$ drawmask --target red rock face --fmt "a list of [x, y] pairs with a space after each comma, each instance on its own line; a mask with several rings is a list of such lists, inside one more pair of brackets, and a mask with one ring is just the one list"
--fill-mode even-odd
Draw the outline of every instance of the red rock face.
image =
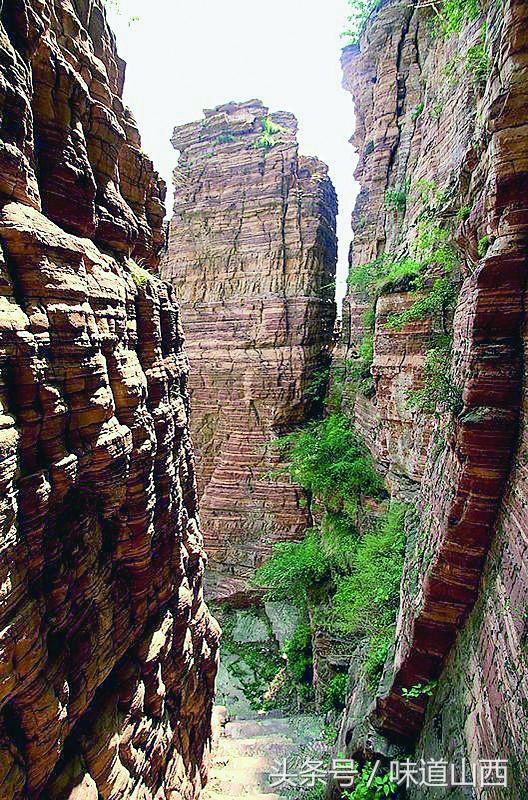
[[192, 426], [197, 455], [201, 519], [212, 568], [219, 572], [219, 583], [211, 591], [225, 596], [244, 589], [256, 566], [269, 555], [273, 541], [302, 535], [308, 523], [308, 514], [300, 505], [301, 490], [274, 474], [279, 457], [270, 447], [271, 440], [304, 420], [311, 407], [307, 391], [319, 371], [327, 364], [334, 320], [333, 285], [336, 259], [335, 194], [324, 163], [298, 155], [295, 117], [285, 112], [271, 114], [272, 146], [263, 146], [263, 125], [269, 113], [259, 100], [241, 104], [228, 104], [206, 112], [203, 120], [177, 128], [172, 142], [181, 153], [175, 174], [176, 196], [168, 250], [161, 273], [171, 281], [181, 304], [191, 368]]
[[188, 427], [188, 371], [178, 306], [172, 289], [137, 264], [157, 265], [165, 189], [141, 149], [138, 132], [121, 99], [124, 71], [100, 1], [16, 0], [2, 6], [0, 32], [0, 316], [1, 494], [0, 775], [0, 795], [4, 800], [98, 798], [195, 798], [204, 780], [219, 632], [203, 601], [202, 580], [205, 556], [197, 520], [193, 456]]
[[[352, 264], [362, 264], [412, 238], [420, 204], [410, 191], [406, 209], [399, 214], [384, 207], [385, 189], [424, 178], [443, 190], [447, 212], [466, 207], [455, 232], [460, 254], [461, 286], [453, 322], [453, 382], [462, 388], [463, 409], [435, 420], [397, 405], [404, 386], [421, 385], [425, 329], [416, 323], [402, 328], [397, 342], [391, 342], [383, 314], [406, 301], [403, 295], [385, 292], [377, 302], [374, 347], [374, 397], [357, 401], [353, 412], [375, 455], [386, 467], [395, 497], [414, 500], [421, 514], [420, 529], [410, 544], [403, 585], [395, 656], [367, 716], [379, 733], [412, 740], [424, 728], [417, 753], [426, 757], [510, 758], [512, 764], [526, 764], [525, 740], [518, 732], [526, 727], [527, 694], [525, 637], [528, 584], [524, 564], [526, 550], [524, 512], [524, 416], [521, 420], [521, 443], [517, 445], [523, 378], [521, 366], [528, 225], [526, 202], [527, 160], [526, 3], [510, 0], [499, 7], [492, 3], [481, 18], [447, 41], [431, 38], [426, 10], [386, 2], [369, 23], [359, 46], [343, 51], [345, 83], [354, 95], [358, 120], [355, 141], [360, 148], [358, 175], [362, 190], [353, 219], [356, 230]], [[445, 82], [455, 54], [477, 44], [483, 20], [487, 22], [489, 69], [480, 87], [466, 68], [455, 82]], [[358, 309], [369, 299], [350, 294], [345, 304], [344, 350], [353, 356], [358, 338]], [[431, 703], [423, 728], [426, 698], [405, 699], [401, 689], [439, 679], [438, 698]], [[491, 606], [504, 601], [508, 610], [502, 619]], [[512, 702], [516, 714], [502, 712]], [[516, 786], [525, 785], [518, 770]], [[430, 797], [423, 788], [415, 797]], [[439, 714], [444, 727], [438, 734]]]

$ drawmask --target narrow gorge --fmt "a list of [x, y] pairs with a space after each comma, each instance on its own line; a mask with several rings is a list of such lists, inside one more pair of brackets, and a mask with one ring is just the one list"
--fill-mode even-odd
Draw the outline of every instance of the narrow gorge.
[[[125, 68], [107, 19], [124, 13], [115, 0], [0, 0], [0, 507], [2, 562], [0, 602], [0, 800], [341, 800], [524, 800], [528, 795], [528, 449], [526, 422], [526, 277], [528, 262], [528, 2], [524, 0], [353, 0], [340, 69], [350, 108], [349, 136], [358, 156], [346, 295], [339, 297], [336, 166], [304, 153], [303, 118], [297, 109], [273, 111], [275, 99], [233, 99], [186, 118], [177, 109], [180, 85], [158, 75], [174, 129], [174, 197], [166, 209], [166, 186], [143, 149], [137, 125], [124, 100]], [[206, 69], [223, 68], [200, 47]], [[254, 34], [264, 22], [262, 9], [254, 11]], [[189, 65], [189, 83], [199, 79], [199, 65]]]

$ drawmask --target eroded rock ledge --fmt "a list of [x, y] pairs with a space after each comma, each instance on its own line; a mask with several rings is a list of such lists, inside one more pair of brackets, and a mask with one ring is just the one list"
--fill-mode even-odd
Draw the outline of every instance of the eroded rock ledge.
[[205, 558], [197, 520], [194, 463], [188, 427], [188, 372], [179, 313], [173, 290], [144, 269], [157, 264], [162, 232], [164, 188], [142, 150], [135, 123], [121, 101], [124, 72], [100, 0], [14, 0], [1, 6], [0, 45], [0, 320], [1, 482], [0, 793], [3, 800], [97, 798], [195, 798], [204, 780], [219, 630], [203, 602], [202, 577]]
[[310, 390], [318, 373], [328, 365], [335, 312], [333, 299], [336, 258], [335, 216], [337, 200], [324, 163], [298, 154], [295, 117], [287, 112], [270, 113], [259, 100], [229, 104], [205, 112], [203, 120], [176, 128], [172, 144], [181, 152], [175, 175], [176, 193], [167, 254], [162, 267], [162, 275], [171, 281], [181, 304], [191, 368], [192, 426], [197, 455], [201, 517], [211, 566], [220, 577], [212, 593], [225, 596], [244, 592], [256, 566], [270, 554], [273, 541], [301, 536], [308, 522], [308, 512], [300, 505], [301, 490], [274, 473], [278, 454], [269, 447], [270, 441], [305, 420], [311, 408]]
[[[528, 125], [526, 121], [528, 52], [526, 2], [483, 3], [483, 14], [450, 38], [432, 37], [429, 11], [390, 0], [380, 4], [367, 23], [359, 45], [344, 49], [344, 80], [354, 97], [358, 121], [354, 140], [361, 151], [357, 176], [362, 188], [352, 223], [356, 231], [351, 265], [367, 264], [384, 252], [401, 255], [415, 238], [426, 192], [435, 192], [438, 221], [451, 220], [460, 263], [452, 278], [460, 286], [452, 320], [443, 320], [453, 335], [451, 383], [460, 389], [460, 406], [436, 417], [408, 408], [408, 392], [423, 388], [425, 356], [435, 318], [418, 319], [396, 328], [387, 324], [391, 314], [401, 314], [417, 299], [403, 281], [380, 289], [377, 299], [352, 289], [345, 301], [343, 350], [347, 358], [355, 359], [364, 330], [363, 311], [375, 301], [373, 384], [366, 396], [356, 395], [350, 410], [380, 464], [384, 465], [393, 496], [416, 504], [421, 522], [410, 538], [395, 650], [378, 691], [369, 695], [358, 671], [354, 675], [353, 692], [341, 735], [352, 751], [384, 752], [379, 734], [408, 743], [418, 740], [417, 756], [453, 760], [503, 757], [510, 760], [512, 793], [490, 790], [488, 797], [521, 797], [525, 780], [527, 707], [526, 609], [528, 604], [526, 472], [523, 365], [528, 229], [526, 198]], [[426, 712], [427, 693], [409, 699], [401, 691], [433, 681], [439, 681]], [[486, 51], [472, 50], [481, 60], [479, 74], [473, 73], [467, 52], [484, 42]], [[410, 794], [422, 800], [430, 795], [424, 788]], [[426, 272], [425, 291], [435, 276]]]

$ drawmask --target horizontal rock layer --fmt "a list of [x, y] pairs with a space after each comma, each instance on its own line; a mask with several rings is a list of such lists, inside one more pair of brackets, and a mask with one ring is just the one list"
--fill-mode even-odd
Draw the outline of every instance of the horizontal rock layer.
[[[301, 535], [308, 523], [308, 513], [301, 505], [302, 491], [274, 473], [279, 456], [269, 445], [274, 438], [306, 419], [311, 403], [308, 390], [320, 370], [327, 366], [334, 321], [333, 285], [336, 261], [335, 217], [337, 200], [324, 163], [298, 155], [295, 117], [283, 111], [272, 114], [257, 100], [239, 104], [228, 104], [205, 112], [203, 120], [176, 128], [172, 144], [181, 152], [175, 175], [175, 202], [167, 253], [162, 264], [162, 275], [172, 282], [181, 305], [191, 369], [192, 432], [196, 447], [201, 519], [212, 568], [220, 577], [212, 592], [223, 595], [244, 591], [257, 565], [270, 553], [272, 542]], [[271, 131], [269, 147], [263, 141], [266, 126]]]
[[179, 311], [172, 289], [143, 268], [159, 262], [165, 189], [142, 149], [134, 121], [121, 102], [124, 73], [100, 0], [16, 0], [2, 5], [0, 20], [0, 481], [1, 566], [0, 625], [0, 796], [6, 800], [37, 799], [195, 798], [204, 782], [219, 629], [203, 603], [202, 580], [205, 557], [197, 518], [194, 465], [188, 426], [188, 370]]
[[[366, 264], [383, 252], [393, 252], [413, 238], [422, 203], [413, 188], [421, 179], [444, 191], [445, 210], [453, 219], [458, 208], [468, 210], [459, 216], [456, 240], [460, 257], [460, 291], [453, 321], [453, 382], [462, 388], [462, 410], [454, 416], [444, 414], [438, 419], [408, 409], [406, 390], [423, 386], [426, 322], [414, 322], [396, 331], [386, 327], [387, 311], [400, 311], [408, 300], [392, 287], [377, 300], [373, 372], [375, 389], [372, 398], [357, 398], [351, 410], [378, 461], [385, 466], [394, 497], [414, 501], [420, 510], [421, 528], [410, 547], [402, 591], [396, 650], [377, 697], [360, 722], [351, 706], [341, 734], [353, 745], [367, 715], [377, 731], [396, 739], [415, 740], [424, 723], [426, 696], [406, 700], [401, 689], [439, 679], [438, 699], [430, 705], [417, 753], [432, 758], [510, 758], [511, 765], [526, 763], [525, 737], [527, 698], [525, 636], [528, 581], [524, 564], [526, 545], [523, 459], [524, 417], [519, 420], [524, 380], [522, 372], [528, 214], [526, 203], [527, 84], [528, 54], [526, 4], [517, 0], [485, 6], [481, 19], [466, 23], [459, 36], [432, 38], [428, 11], [388, 1], [371, 16], [358, 46], [346, 48], [343, 55], [344, 80], [354, 97], [358, 121], [354, 141], [361, 150], [357, 175], [362, 188], [353, 218], [355, 232], [352, 265]], [[343, 355], [354, 358], [363, 331], [362, 310], [373, 299], [351, 292], [345, 300]], [[487, 23], [487, 75], [482, 83], [462, 64], [468, 49], [480, 45], [483, 21]], [[387, 209], [386, 189], [409, 187], [405, 209]], [[520, 771], [511, 795], [489, 793], [489, 797], [519, 797]], [[448, 78], [456, 64], [461, 71], [454, 82]], [[502, 602], [507, 610], [502, 615], [491, 607]], [[422, 788], [411, 796], [428, 797]]]

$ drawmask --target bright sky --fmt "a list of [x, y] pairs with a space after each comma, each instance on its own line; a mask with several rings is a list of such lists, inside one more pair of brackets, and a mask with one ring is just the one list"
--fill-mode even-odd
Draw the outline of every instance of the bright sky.
[[[355, 162], [353, 148], [348, 142], [354, 123], [352, 99], [341, 87], [340, 52], [343, 43], [339, 35], [346, 23], [347, 0], [173, 0], [120, 0], [121, 13], [110, 10], [110, 18], [117, 36], [120, 54], [128, 63], [124, 97], [138, 121], [144, 148], [169, 186], [177, 155], [169, 141], [174, 126], [201, 118], [203, 109], [233, 100], [237, 102], [259, 97], [272, 111], [283, 110], [294, 112], [299, 122], [299, 140], [302, 153], [318, 157], [328, 164], [339, 202], [338, 232], [339, 250], [337, 293], [339, 305], [344, 294], [350, 238], [350, 216], [357, 189], [353, 176]], [[138, 15], [139, 21], [130, 22], [130, 17]]]

